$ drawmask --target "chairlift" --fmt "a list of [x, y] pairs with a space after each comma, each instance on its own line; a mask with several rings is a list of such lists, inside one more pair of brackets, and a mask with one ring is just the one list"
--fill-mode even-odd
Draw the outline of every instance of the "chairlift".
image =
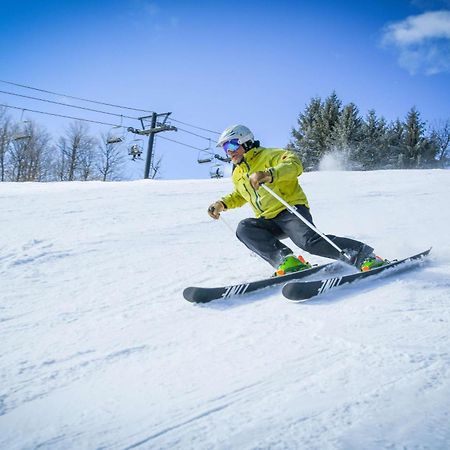
[[24, 140], [31, 139], [32, 136], [26, 132], [24, 131], [19, 131], [13, 135], [13, 140], [15, 141], [19, 141]]
[[132, 160], [134, 161], [138, 159], [142, 159], [143, 147], [143, 140], [141, 139], [135, 139], [137, 140], [133, 140], [131, 145], [129, 148], [128, 153], [131, 157], [132, 155]]
[[208, 143], [209, 141], [208, 147], [204, 149], [199, 151], [197, 161], [200, 164], [213, 162], [217, 155], [214, 154], [214, 152], [211, 147], [212, 143], [210, 138], [208, 138]]
[[120, 136], [110, 136], [109, 138], [108, 136], [106, 143], [109, 144], [115, 144], [123, 142], [124, 139]]
[[123, 142], [125, 139], [125, 131], [122, 131], [121, 135], [118, 131], [118, 130], [122, 128], [123, 128], [122, 125], [118, 125], [120, 126], [115, 126], [111, 128], [107, 135], [107, 138], [106, 143], [109, 144], [117, 144]]
[[13, 140], [16, 141], [31, 139], [31, 135], [26, 128], [26, 124], [30, 123], [31, 122], [27, 120], [23, 120], [23, 115], [25, 110], [22, 110], [20, 121], [19, 126], [18, 124], [18, 129], [13, 136]]
[[223, 164], [216, 164], [210, 167], [210, 178], [215, 178], [217, 179], [225, 177], [224, 176]]
[[207, 150], [209, 149], [204, 149], [206, 150], [200, 150], [198, 154], [197, 162], [200, 164], [207, 163], [209, 163], [213, 161], [215, 157], [212, 153]]

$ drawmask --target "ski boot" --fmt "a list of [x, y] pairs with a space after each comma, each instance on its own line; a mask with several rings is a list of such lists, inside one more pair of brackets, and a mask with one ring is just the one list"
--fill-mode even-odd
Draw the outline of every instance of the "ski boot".
[[381, 257], [374, 255], [370, 255], [364, 260], [360, 266], [360, 271], [365, 272], [369, 271], [373, 269], [390, 263], [390, 261], [381, 258]]
[[289, 255], [285, 257], [283, 262], [279, 266], [277, 270], [273, 276], [281, 276], [286, 274], [303, 270], [308, 269], [312, 267], [310, 263], [306, 262], [302, 256], [298, 256], [298, 258], [293, 255]]

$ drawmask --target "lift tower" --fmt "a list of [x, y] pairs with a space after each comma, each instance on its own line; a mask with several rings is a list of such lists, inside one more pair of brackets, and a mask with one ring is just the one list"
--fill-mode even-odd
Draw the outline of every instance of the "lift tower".
[[[156, 133], [167, 131], [177, 131], [176, 127], [166, 123], [171, 112], [165, 113], [159, 113], [153, 112], [152, 115], [137, 118], [141, 121], [142, 130], [129, 127], [128, 131], [136, 134], [149, 136], [147, 153], [144, 176], [145, 180], [149, 178], [150, 170], [152, 167], [154, 147], [154, 137]], [[150, 121], [150, 127], [146, 129], [146, 123]]]

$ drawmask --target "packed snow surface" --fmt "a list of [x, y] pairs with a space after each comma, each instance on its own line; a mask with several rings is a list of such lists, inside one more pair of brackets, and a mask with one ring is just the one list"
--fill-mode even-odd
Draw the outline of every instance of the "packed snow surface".
[[[279, 287], [200, 306], [183, 300], [182, 291], [188, 285], [215, 286], [263, 278], [272, 273], [272, 268], [251, 253], [233, 236], [237, 223], [252, 214], [248, 206], [223, 213], [224, 220], [212, 221], [205, 212], [209, 204], [231, 190], [231, 180], [101, 182], [36, 184], [0, 183], [0, 449], [321, 449], [450, 449], [450, 171], [321, 172], [303, 174], [300, 179], [311, 205], [316, 226], [324, 232], [356, 238], [373, 245], [379, 255], [389, 259], [405, 257], [433, 246], [430, 257], [413, 269], [349, 285], [299, 305], [283, 298]], [[312, 264], [327, 261], [302, 252]]]

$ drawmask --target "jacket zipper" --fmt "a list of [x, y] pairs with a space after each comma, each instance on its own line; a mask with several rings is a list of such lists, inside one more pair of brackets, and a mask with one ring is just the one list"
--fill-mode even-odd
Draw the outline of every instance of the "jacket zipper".
[[[254, 193], [255, 200], [253, 203], [252, 198], [252, 196], [245, 183], [244, 182], [244, 187], [249, 195], [251, 202], [252, 205], [262, 213], [264, 213], [264, 211], [261, 204], [260, 197], [256, 190], [255, 190], [252, 185], [251, 187]], [[248, 180], [249, 177], [250, 167], [246, 160], [245, 161], [245, 157], [242, 162], [246, 164], [247, 170], [248, 168], [246, 175]]]

